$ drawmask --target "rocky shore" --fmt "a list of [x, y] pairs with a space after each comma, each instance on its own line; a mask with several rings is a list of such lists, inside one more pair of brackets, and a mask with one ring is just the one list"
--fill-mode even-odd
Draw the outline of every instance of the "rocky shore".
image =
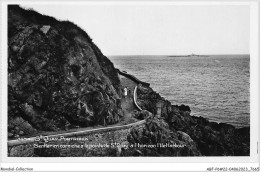
[[[118, 71], [110, 60], [104, 55], [83, 30], [73, 23], [66, 21], [59, 21], [51, 17], [42, 15], [32, 10], [25, 10], [16, 5], [8, 5], [8, 139], [14, 139], [35, 134], [44, 131], [64, 131], [69, 129], [101, 125], [105, 126], [120, 123], [125, 115], [121, 105], [123, 87], [120, 82]], [[204, 118], [190, 115], [191, 111], [189, 107], [184, 105], [173, 105], [158, 94], [147, 84], [139, 85], [137, 90], [138, 104], [143, 110], [135, 112], [133, 118], [141, 119], [147, 119], [144, 126], [132, 128], [127, 137], [128, 144], [137, 146], [127, 149], [122, 149], [114, 156], [250, 156], [250, 127], [236, 128], [230, 124], [212, 122]], [[160, 113], [158, 114], [158, 104], [160, 104]]]
[[[139, 105], [144, 109], [155, 114], [157, 114], [156, 106], [159, 101], [161, 105], [161, 117], [154, 117], [150, 119], [146, 126], [141, 131], [137, 132], [133, 128], [133, 131], [129, 137], [130, 142], [135, 143], [144, 143], [148, 144], [160, 142], [168, 143], [175, 139], [182, 141], [189, 146], [185, 152], [177, 155], [184, 156], [192, 156], [196, 155], [209, 156], [250, 156], [250, 127], [236, 128], [230, 124], [213, 122], [201, 117], [190, 115], [191, 111], [189, 106], [181, 105], [182, 106], [173, 105], [167, 100], [163, 98], [149, 87], [141, 86], [138, 90]], [[140, 149], [140, 154], [144, 154], [146, 156], [154, 155], [154, 152], [149, 149], [146, 149], [142, 151]], [[170, 148], [164, 153], [158, 154], [161, 156], [166, 154], [173, 150]], [[148, 138], [154, 138], [149, 140]], [[159, 140], [163, 138], [163, 141]]]

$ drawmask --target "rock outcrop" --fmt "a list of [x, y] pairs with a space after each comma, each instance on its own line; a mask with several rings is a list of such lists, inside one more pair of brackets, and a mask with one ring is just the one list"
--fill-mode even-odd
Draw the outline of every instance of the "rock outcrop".
[[25, 10], [16, 5], [9, 5], [8, 8], [8, 131], [9, 138], [16, 137], [20, 135], [29, 135], [43, 131], [50, 131], [65, 130], [69, 128], [81, 127], [85, 127], [99, 124], [104, 125], [117, 123], [123, 115], [120, 103], [121, 93], [121, 86], [117, 71], [112, 63], [108, 58], [104, 56], [88, 35], [81, 29], [73, 23], [65, 21], [58, 21], [51, 17], [42, 15], [32, 10]]
[[169, 129], [173, 132], [184, 133], [184, 137], [188, 138], [187, 135], [195, 142], [198, 148], [202, 155], [207, 156], [250, 156], [250, 127], [236, 128], [230, 124], [222, 123], [211, 122], [203, 117], [192, 116], [190, 115], [191, 111], [189, 106], [181, 105], [182, 106], [175, 105], [171, 105], [171, 103], [163, 98], [149, 87], [140, 86], [137, 93], [138, 95], [139, 104], [144, 110], [148, 110], [154, 114], [158, 113], [156, 109], [158, 101], [161, 103], [161, 112], [160, 117], [169, 125]]
[[130, 145], [134, 146], [124, 151], [124, 156], [163, 156], [202, 156], [196, 144], [190, 137], [190, 136], [185, 133], [180, 131], [176, 132], [171, 131], [168, 124], [162, 118], [158, 118], [154, 116], [149, 118], [146, 122], [144, 127], [137, 127], [133, 128], [127, 138]]

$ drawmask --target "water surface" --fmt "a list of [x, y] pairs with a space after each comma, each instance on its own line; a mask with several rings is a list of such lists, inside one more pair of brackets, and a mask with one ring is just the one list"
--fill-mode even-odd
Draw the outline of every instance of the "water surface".
[[173, 104], [181, 105], [182, 104], [189, 105], [192, 111], [191, 115], [203, 116], [212, 121], [229, 123], [238, 127], [249, 126], [250, 112], [250, 104], [249, 100], [250, 92], [250, 67], [249, 65], [250, 59], [249, 55], [214, 55], [207, 57], [179, 57], [157, 56], [115, 56], [109, 57], [115, 65], [115, 67], [134, 75], [141, 80], [150, 83], [152, 88], [162, 96], [169, 100]]

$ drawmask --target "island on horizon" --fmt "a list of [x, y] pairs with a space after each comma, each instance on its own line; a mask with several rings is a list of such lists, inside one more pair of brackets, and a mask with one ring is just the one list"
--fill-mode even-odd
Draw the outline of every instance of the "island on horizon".
[[168, 55], [168, 57], [209, 57], [209, 55], [200, 55], [192, 53], [193, 54], [185, 55]]

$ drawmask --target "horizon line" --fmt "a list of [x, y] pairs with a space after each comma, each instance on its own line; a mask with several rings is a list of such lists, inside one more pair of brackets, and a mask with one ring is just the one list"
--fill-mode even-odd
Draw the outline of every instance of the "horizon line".
[[[159, 55], [155, 54], [156, 55], [152, 54], [137, 54], [131, 55], [123, 54], [119, 55], [120, 54], [116, 55], [104, 55], [107, 56], [184, 56], [193, 55], [191, 54], [167, 54], [169, 55], [163, 54], [157, 54]], [[239, 54], [193, 54], [196, 55], [201, 56], [205, 56], [209, 55], [207, 56], [214, 55], [250, 55], [250, 53], [243, 53]]]

